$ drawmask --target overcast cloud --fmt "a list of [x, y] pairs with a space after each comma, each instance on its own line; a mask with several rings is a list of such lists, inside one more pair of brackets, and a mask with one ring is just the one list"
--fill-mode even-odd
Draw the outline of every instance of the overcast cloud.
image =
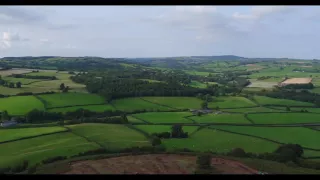
[[113, 57], [154, 57], [177, 56], [224, 55], [237, 55], [247, 57], [286, 57], [311, 59], [315, 58], [320, 59], [320, 52], [318, 48], [320, 24], [320, 7], [316, 6], [181, 6], [33, 6], [0, 6], [0, 57], [9, 56], [90, 56]]

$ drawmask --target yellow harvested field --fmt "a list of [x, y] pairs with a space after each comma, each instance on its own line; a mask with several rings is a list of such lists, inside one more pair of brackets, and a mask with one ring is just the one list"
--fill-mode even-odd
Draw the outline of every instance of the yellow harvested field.
[[282, 84], [306, 84], [311, 82], [312, 80], [312, 78], [292, 78], [288, 79], [282, 82]]

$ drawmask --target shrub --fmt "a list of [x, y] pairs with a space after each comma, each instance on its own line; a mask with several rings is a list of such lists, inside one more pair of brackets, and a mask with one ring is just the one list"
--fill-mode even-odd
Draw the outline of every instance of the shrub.
[[155, 136], [153, 137], [152, 138], [152, 146], [156, 146], [161, 144], [161, 139], [159, 137]]
[[229, 154], [229, 155], [237, 157], [247, 157], [247, 155], [245, 151], [241, 148], [234, 148]]
[[58, 161], [67, 159], [67, 157], [65, 156], [58, 156], [54, 157], [51, 157], [46, 159], [41, 162], [44, 164], [46, 164]]

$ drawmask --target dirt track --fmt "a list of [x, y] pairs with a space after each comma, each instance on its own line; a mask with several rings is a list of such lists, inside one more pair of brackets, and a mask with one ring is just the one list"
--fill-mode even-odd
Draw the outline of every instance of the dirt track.
[[[174, 155], [172, 154], [168, 155], [160, 154], [158, 155], [149, 155], [127, 156], [117, 157], [105, 159], [97, 160], [90, 160], [78, 162], [71, 164], [71, 170], [64, 174], [191, 174], [194, 172], [196, 165], [196, 156]], [[219, 158], [212, 158], [212, 165], [222, 173], [220, 174], [257, 174], [258, 171], [248, 167], [238, 162]]]

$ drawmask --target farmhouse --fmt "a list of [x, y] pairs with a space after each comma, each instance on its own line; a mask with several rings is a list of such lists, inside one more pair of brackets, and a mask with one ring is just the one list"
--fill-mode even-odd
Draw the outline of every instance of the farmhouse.
[[199, 112], [203, 114], [207, 114], [212, 113], [212, 110], [208, 109], [204, 110], [200, 110], [190, 109], [190, 110], [193, 114], [197, 114]]
[[15, 121], [5, 121], [1, 123], [1, 127], [7, 127], [14, 126], [18, 123]]
[[281, 87], [291, 84], [306, 84], [311, 83], [312, 79], [313, 78], [291, 78], [289, 79], [282, 81], [284, 82], [279, 83], [280, 88]]

